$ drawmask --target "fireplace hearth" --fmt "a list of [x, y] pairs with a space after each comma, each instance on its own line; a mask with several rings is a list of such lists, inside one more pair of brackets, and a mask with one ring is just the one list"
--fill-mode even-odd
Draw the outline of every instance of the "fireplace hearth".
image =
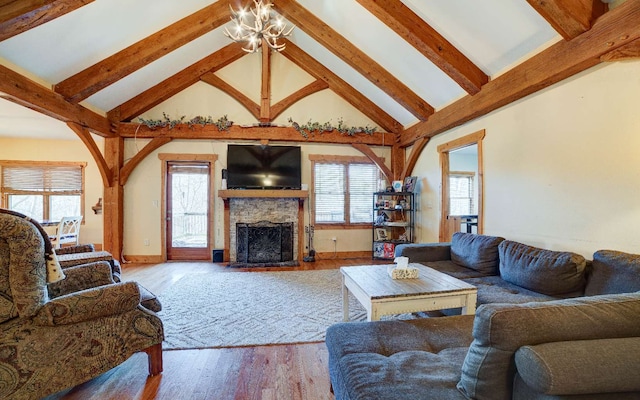
[[231, 265], [235, 266], [254, 267], [277, 266], [288, 266], [299, 265], [294, 259], [294, 239], [293, 241], [294, 226], [292, 222], [277, 223], [266, 221], [262, 221], [254, 223], [236, 223], [236, 262]]

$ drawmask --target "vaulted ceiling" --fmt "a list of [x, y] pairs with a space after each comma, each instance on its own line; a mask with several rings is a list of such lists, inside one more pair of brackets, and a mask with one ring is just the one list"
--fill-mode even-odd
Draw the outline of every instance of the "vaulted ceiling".
[[639, 44], [640, 0], [628, 0], [612, 11], [601, 0], [432, 0], [273, 0], [275, 10], [296, 26], [282, 54], [316, 79], [311, 84], [290, 96], [283, 104], [272, 104], [268, 110], [243, 98], [244, 94], [218, 77], [214, 72], [246, 54], [222, 34], [229, 24], [229, 4], [236, 8], [250, 1], [228, 0], [184, 0], [178, 1], [130, 0], [0, 0], [0, 136], [71, 138], [76, 136], [66, 123], [106, 136], [126, 131], [126, 122], [199, 81], [222, 89], [250, 109], [258, 121], [266, 121], [300, 98], [328, 88], [362, 111], [384, 130], [398, 136], [398, 141], [407, 144], [438, 133], [490, 111], [598, 63], [603, 55]]

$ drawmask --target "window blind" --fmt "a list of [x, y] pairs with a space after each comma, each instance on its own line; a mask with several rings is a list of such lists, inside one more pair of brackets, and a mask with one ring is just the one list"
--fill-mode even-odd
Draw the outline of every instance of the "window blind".
[[450, 215], [469, 215], [473, 214], [473, 175], [450, 175], [449, 180], [450, 202]]
[[[314, 173], [315, 223], [371, 223], [373, 218], [372, 203], [372, 195], [377, 189], [380, 180], [379, 169], [374, 164], [364, 163], [334, 162], [315, 163]], [[346, 209], [347, 201], [350, 206]]]
[[209, 175], [209, 163], [197, 162], [169, 162], [168, 165], [169, 173], [176, 174], [204, 174]]
[[333, 163], [316, 163], [314, 169], [314, 188], [315, 210], [315, 220], [319, 223], [345, 223], [345, 165]]
[[6, 165], [2, 167], [2, 192], [15, 194], [39, 192], [46, 193], [82, 193], [82, 166], [55, 166], [57, 165], [27, 166], [22, 165], [18, 166]]
[[379, 169], [374, 164], [350, 164], [348, 177], [349, 181], [350, 217], [350, 223], [369, 223], [373, 222], [372, 194], [377, 191], [379, 176]]

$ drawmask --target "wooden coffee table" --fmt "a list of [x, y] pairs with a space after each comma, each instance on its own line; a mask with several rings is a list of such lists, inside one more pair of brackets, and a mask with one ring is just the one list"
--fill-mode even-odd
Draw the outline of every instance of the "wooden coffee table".
[[419, 269], [419, 278], [413, 279], [392, 280], [387, 271], [388, 265], [371, 265], [347, 267], [341, 267], [342, 279], [343, 309], [343, 321], [349, 321], [348, 297], [350, 291], [367, 311], [367, 317], [369, 321], [378, 321], [381, 315], [438, 310], [462, 307], [462, 314], [475, 314], [475, 308], [477, 297], [477, 288], [460, 280], [420, 264], [411, 263], [408, 265]]

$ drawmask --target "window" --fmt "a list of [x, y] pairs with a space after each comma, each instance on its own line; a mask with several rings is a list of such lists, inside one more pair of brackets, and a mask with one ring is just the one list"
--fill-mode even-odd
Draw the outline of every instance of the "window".
[[474, 194], [474, 173], [464, 172], [451, 172], [449, 176], [450, 204], [450, 215], [470, 215], [474, 214], [474, 206], [473, 202]]
[[337, 157], [311, 156], [313, 176], [314, 223], [319, 225], [336, 224], [344, 225], [371, 224], [373, 219], [372, 196], [378, 189], [381, 178], [378, 167], [364, 157]]
[[0, 161], [0, 191], [3, 207], [25, 214], [39, 221], [51, 220], [58, 221], [64, 216], [83, 215], [84, 206], [84, 169], [87, 163], [71, 162], [44, 162]]

